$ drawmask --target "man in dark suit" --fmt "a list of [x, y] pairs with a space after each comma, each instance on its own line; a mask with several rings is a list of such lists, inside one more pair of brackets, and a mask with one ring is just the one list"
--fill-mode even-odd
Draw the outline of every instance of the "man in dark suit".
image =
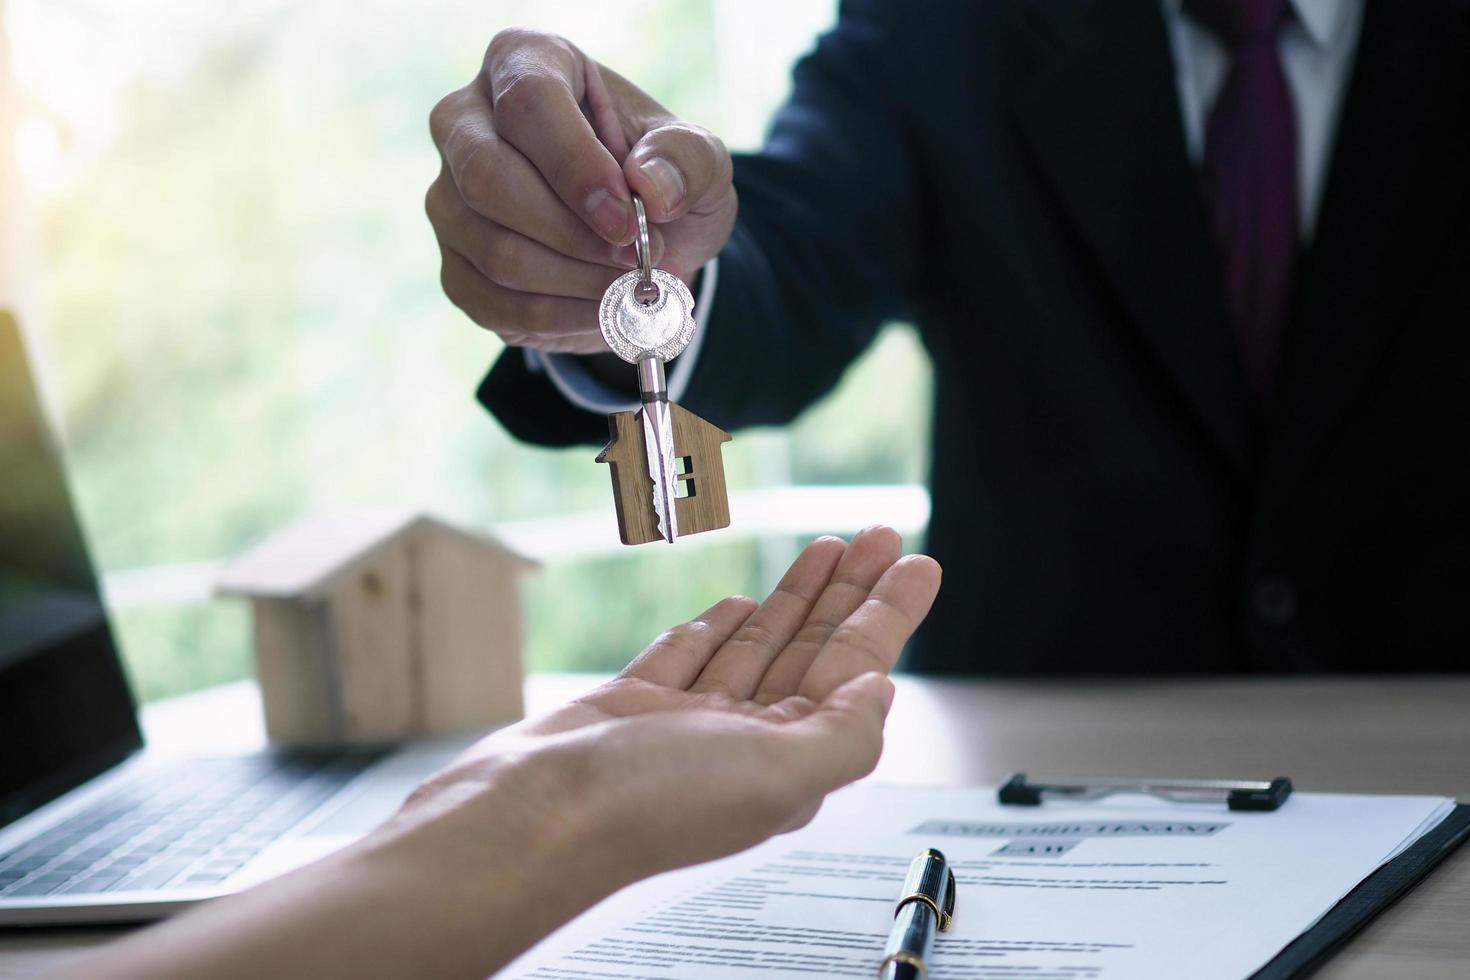
[[947, 569], [947, 583], [908, 664], [927, 671], [1018, 673], [1464, 670], [1470, 660], [1470, 194], [1470, 4], [1465, 0], [968, 0], [904, 3], [845, 2], [836, 26], [796, 68], [794, 92], [760, 154], [733, 159], [712, 135], [677, 120], [636, 88], [556, 37], [507, 31], [491, 44], [481, 77], [436, 106], [432, 125], [446, 165], [427, 202], [443, 250], [449, 298], [512, 344], [481, 387], [480, 398], [516, 436], [554, 445], [604, 440], [612, 377], [598, 358], [595, 305], [603, 287], [631, 264], [628, 189], [648, 201], [659, 263], [695, 286], [702, 342], [670, 370], [675, 399], [724, 427], [786, 422], [830, 389], [886, 318], [911, 317], [936, 365], [930, 551]]

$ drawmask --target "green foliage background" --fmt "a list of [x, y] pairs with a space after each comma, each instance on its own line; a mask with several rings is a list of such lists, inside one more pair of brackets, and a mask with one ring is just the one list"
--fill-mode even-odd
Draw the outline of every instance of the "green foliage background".
[[[44, 205], [44, 308], [59, 375], [73, 476], [96, 559], [107, 570], [227, 557], [303, 512], [349, 506], [402, 503], [484, 530], [501, 521], [610, 507], [606, 475], [587, 449], [549, 451], [516, 443], [473, 402], [473, 389], [501, 347], [448, 304], [439, 291], [437, 247], [422, 211], [422, 195], [439, 167], [426, 125], [433, 102], [474, 75], [485, 43], [501, 27], [524, 22], [560, 31], [641, 84], [672, 109], [748, 147], [785, 90], [785, 62], [758, 64], [740, 52], [805, 48], [833, 4], [814, 0], [805, 22], [779, 13], [802, 4], [733, 5], [712, 0], [633, 0], [599, 3], [324, 3], [246, 2], [226, 14], [181, 8], [147, 42], [169, 48], [156, 70], [146, 66], [118, 92], [114, 132], [104, 152]], [[532, 669], [613, 669], [662, 629], [732, 592], [762, 593], [801, 542], [736, 539], [696, 549], [642, 549], [615, 557], [547, 565], [526, 582], [528, 654]], [[855, 368], [838, 391], [787, 432], [742, 433], [726, 452], [732, 490], [774, 483], [913, 483], [924, 477], [929, 367], [911, 331], [894, 327]], [[135, 685], [147, 699], [248, 674], [248, 616], [240, 603], [224, 601], [120, 610], [117, 623]], [[103, 45], [121, 21], [80, 2], [49, 0], [90, 29], [90, 43]]]

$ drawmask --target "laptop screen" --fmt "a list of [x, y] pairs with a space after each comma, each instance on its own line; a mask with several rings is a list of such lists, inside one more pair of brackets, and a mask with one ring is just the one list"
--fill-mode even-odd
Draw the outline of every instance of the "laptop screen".
[[116, 649], [55, 444], [40, 405], [16, 324], [0, 311], [0, 826], [13, 820], [117, 763], [142, 745], [132, 699]]

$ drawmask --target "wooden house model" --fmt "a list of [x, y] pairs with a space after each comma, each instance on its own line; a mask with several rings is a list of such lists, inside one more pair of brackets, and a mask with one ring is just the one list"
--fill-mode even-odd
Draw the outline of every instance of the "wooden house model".
[[217, 592], [251, 600], [255, 655], [268, 735], [274, 743], [318, 745], [381, 741], [496, 725], [522, 717], [522, 633], [517, 577], [535, 565], [491, 539], [412, 513], [374, 511], [307, 518], [271, 536], [225, 567], [217, 583]]
[[[721, 445], [732, 439], [728, 433], [675, 403], [670, 403], [679, 486], [675, 507], [679, 536], [726, 527], [731, 523]], [[597, 462], [610, 464], [620, 539], [627, 546], [661, 540], [656, 516], [640, 412], [620, 412], [609, 415], [610, 441], [597, 457]]]

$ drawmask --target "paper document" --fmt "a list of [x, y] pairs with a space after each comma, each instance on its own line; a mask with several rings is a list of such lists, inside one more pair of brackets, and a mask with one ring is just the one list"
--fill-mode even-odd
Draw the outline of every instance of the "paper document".
[[1262, 967], [1364, 878], [1449, 813], [1453, 802], [1444, 798], [1295, 794], [1276, 812], [1232, 812], [1220, 804], [1179, 804], [1132, 796], [1079, 805], [1000, 806], [992, 789], [937, 790], [861, 785], [833, 795], [810, 826], [732, 858], [652, 879], [624, 891], [555, 933], [501, 975], [549, 980], [861, 977], [874, 977], [906, 870], [921, 848], [935, 846], [946, 854], [958, 881], [954, 928], [936, 937], [928, 980], [1091, 980], [1095, 978], [1242, 978]]

